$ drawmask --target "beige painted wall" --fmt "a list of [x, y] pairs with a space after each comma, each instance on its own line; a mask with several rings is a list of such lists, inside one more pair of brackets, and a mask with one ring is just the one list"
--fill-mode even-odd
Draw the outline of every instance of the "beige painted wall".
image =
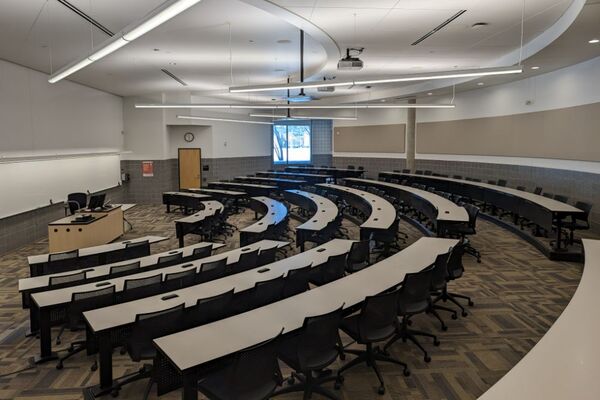
[[427, 154], [451, 154], [525, 157], [562, 159], [588, 161], [600, 161], [600, 102], [580, 106], [529, 113], [503, 116], [435, 122], [417, 123], [417, 152]]
[[403, 153], [405, 150], [405, 124], [392, 124], [388, 125], [374, 125], [334, 127], [334, 152], [352, 152], [375, 153]]

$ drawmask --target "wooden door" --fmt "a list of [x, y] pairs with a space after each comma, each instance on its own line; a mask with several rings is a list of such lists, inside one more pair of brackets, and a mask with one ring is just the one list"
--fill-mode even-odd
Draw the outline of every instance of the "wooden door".
[[178, 152], [179, 170], [179, 189], [200, 188], [201, 186], [201, 148], [180, 148]]

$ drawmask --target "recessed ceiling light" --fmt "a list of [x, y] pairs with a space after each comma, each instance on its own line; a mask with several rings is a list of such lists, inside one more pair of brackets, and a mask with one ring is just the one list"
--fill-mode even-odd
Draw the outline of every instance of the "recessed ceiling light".
[[158, 48], [154, 48], [153, 50], [154, 52], [158, 52], [161, 50]]
[[533, 70], [537, 70], [541, 68], [538, 66], [532, 66], [531, 69]]
[[276, 41], [278, 42], [276, 43], [282, 44], [286, 44], [291, 43], [291, 40], [287, 39], [281, 39]]
[[482, 82], [478, 82], [477, 84], [478, 86], [482, 86], [485, 84]]
[[383, 102], [386, 102], [386, 99], [382, 99], [379, 101]]
[[250, 39], [249, 42], [250, 43], [254, 43], [254, 40]]
[[430, 96], [434, 94], [432, 92], [428, 92], [427, 95]]
[[591, 44], [595, 44], [600, 42], [600, 39], [591, 39], [593, 40], [589, 40], [590, 45]]

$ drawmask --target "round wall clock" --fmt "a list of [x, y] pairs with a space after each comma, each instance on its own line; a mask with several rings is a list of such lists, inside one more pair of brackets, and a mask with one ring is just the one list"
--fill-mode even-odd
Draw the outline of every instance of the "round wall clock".
[[184, 140], [189, 143], [193, 141], [195, 137], [193, 133], [189, 132], [188, 132], [184, 134]]

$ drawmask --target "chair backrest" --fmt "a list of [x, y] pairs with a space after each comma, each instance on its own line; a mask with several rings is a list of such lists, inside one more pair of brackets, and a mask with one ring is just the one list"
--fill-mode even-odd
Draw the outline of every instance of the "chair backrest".
[[469, 227], [474, 228], [475, 228], [478, 215], [480, 211], [480, 209], [472, 204], [466, 203], [464, 206], [468, 214], [469, 220], [468, 225], [469, 223]]
[[423, 171], [421, 170], [417, 170], [416, 169], [415, 174], [422, 175], [423, 175]]
[[234, 273], [240, 272], [255, 268], [257, 266], [258, 260], [259, 249], [254, 249], [256, 250], [249, 251], [241, 254], [237, 263], [233, 264], [231, 268]]
[[507, 184], [507, 181], [503, 179], [499, 179], [497, 183], [498, 186], [503, 186], [504, 188]]
[[209, 281], [220, 278], [225, 276], [226, 272], [227, 264], [227, 257], [221, 259], [201, 264], [197, 279], [197, 282], [200, 283]]
[[575, 207], [585, 212], [585, 217], [583, 218], [579, 218], [577, 219], [585, 220], [587, 221], [592, 208], [592, 204], [586, 202], [580, 201], [575, 202]]
[[193, 251], [191, 259], [198, 259], [205, 258], [211, 255], [212, 251], [212, 246], [205, 246], [203, 247], [195, 248]]
[[154, 312], [141, 314], [137, 314], [130, 336], [128, 340], [127, 347], [130, 357], [135, 361], [152, 358], [156, 351], [152, 343], [153, 339], [173, 333], [182, 328], [184, 315], [184, 303], [183, 303], [168, 309]]
[[258, 255], [257, 266], [261, 266], [275, 262], [277, 253], [277, 247], [272, 247], [272, 248], [261, 250]]
[[561, 202], [566, 203], [568, 202], [568, 197], [563, 195], [556, 194], [553, 199]]
[[289, 270], [285, 278], [285, 282], [283, 292], [283, 298], [286, 298], [307, 291], [309, 288], [310, 272], [312, 268], [312, 264], [304, 267], [295, 269]]
[[451, 280], [456, 279], [461, 277], [464, 272], [464, 267], [462, 262], [462, 258], [465, 252], [465, 243], [462, 242], [455, 245], [451, 251], [447, 262], [448, 272], [448, 279]]
[[251, 295], [249, 299], [249, 304], [250, 309], [260, 307], [264, 305], [269, 304], [282, 299], [283, 295], [283, 289], [285, 284], [285, 280], [282, 274], [282, 276], [268, 280], [256, 282], [255, 286], [251, 289]]
[[448, 262], [452, 249], [451, 249], [446, 253], [438, 255], [434, 263], [431, 278], [431, 291], [442, 291], [446, 287], [448, 275]]
[[358, 166], [357, 170], [358, 169], [360, 171], [364, 171], [364, 166]]
[[425, 170], [424, 173], [424, 175], [428, 176], [432, 175], [432, 171], [430, 170]]
[[410, 173], [411, 170], [409, 169], [402, 169], [402, 173]]
[[49, 286], [51, 287], [80, 281], [85, 280], [87, 272], [86, 271], [78, 272], [66, 275], [54, 276], [49, 277]]
[[354, 271], [353, 265], [360, 264], [368, 264], [370, 260], [370, 240], [364, 240], [352, 243], [350, 251], [348, 255], [347, 261], [348, 271]]
[[344, 276], [346, 267], [347, 266], [346, 261], [348, 254], [342, 254], [329, 257], [326, 263], [316, 268], [318, 272], [319, 276], [319, 284], [323, 284], [328, 283], [341, 278]]
[[349, 165], [348, 164], [347, 169], [355, 169], [355, 166], [353, 165]]
[[522, 191], [526, 191], [526, 187], [524, 186], [517, 186], [517, 188], [515, 189]]
[[553, 198], [554, 196], [554, 194], [553, 193], [545, 192], [541, 195], [544, 197], [549, 198]]
[[406, 274], [402, 285], [399, 291], [399, 313], [403, 315], [408, 313], [410, 309], [410, 313], [426, 311], [430, 300], [430, 292], [433, 269], [431, 266], [419, 272]]
[[494, 180], [488, 180], [487, 182], [488, 184], [497, 185], [497, 182]]
[[536, 187], [533, 192], [534, 194], [539, 195], [542, 193], [543, 189], [542, 187]]
[[453, 179], [463, 179], [461, 175], [453, 175], [453, 177], [452, 175]]
[[69, 251], [56, 253], [50, 253], [48, 257], [48, 262], [52, 263], [58, 261], [71, 260], [75, 259], [79, 257], [79, 249]]
[[157, 294], [161, 289], [162, 279], [162, 275], [160, 272], [159, 274], [148, 277], [133, 279], [126, 279], [124, 282], [123, 291], [121, 295], [123, 301], [129, 301], [140, 298], [147, 297]]
[[241, 399], [248, 398], [248, 393], [261, 393], [267, 396], [263, 398], [270, 398], [272, 393], [278, 385], [281, 374], [277, 357], [277, 353], [279, 334], [278, 336], [262, 343], [237, 353], [233, 361], [223, 372], [225, 380], [229, 388], [228, 391], [231, 395], [230, 399]]
[[177, 253], [159, 257], [157, 263], [157, 264], [162, 265], [172, 265], [177, 263], [181, 261], [183, 257], [183, 253], [181, 252], [177, 252]]
[[358, 330], [359, 342], [364, 343], [370, 343], [382, 340], [392, 335], [395, 331], [398, 307], [398, 299], [399, 293], [397, 289], [389, 292], [373, 296], [367, 296], [361, 309], [358, 321]]
[[83, 323], [83, 312], [94, 309], [106, 307], [115, 304], [115, 286], [113, 285], [108, 287], [86, 292], [78, 292], [72, 293], [67, 312], [68, 326], [75, 329], [79, 324]]
[[184, 271], [166, 274], [164, 280], [167, 284], [168, 290], [174, 290], [182, 288], [193, 285], [195, 282], [196, 276], [196, 272], [195, 268], [191, 268]]
[[339, 351], [336, 347], [339, 341], [339, 328], [343, 315], [343, 308], [341, 308], [325, 314], [305, 318], [296, 350], [297, 357], [301, 371], [307, 371], [320, 370], [328, 365], [337, 358]]
[[67, 200], [71, 216], [72, 215], [75, 214], [76, 211], [80, 209], [85, 208], [87, 204], [87, 194], [82, 192], [68, 193]]
[[109, 277], [113, 277], [122, 275], [127, 274], [133, 271], [136, 271], [140, 269], [141, 263], [140, 261], [124, 264], [119, 265], [111, 266], [109, 272]]
[[198, 299], [195, 306], [190, 309], [187, 313], [186, 320], [186, 327], [189, 328], [198, 326], [212, 322], [221, 319], [225, 318], [231, 315], [233, 311], [231, 306], [234, 293], [234, 288], [229, 291], [215, 296]]

